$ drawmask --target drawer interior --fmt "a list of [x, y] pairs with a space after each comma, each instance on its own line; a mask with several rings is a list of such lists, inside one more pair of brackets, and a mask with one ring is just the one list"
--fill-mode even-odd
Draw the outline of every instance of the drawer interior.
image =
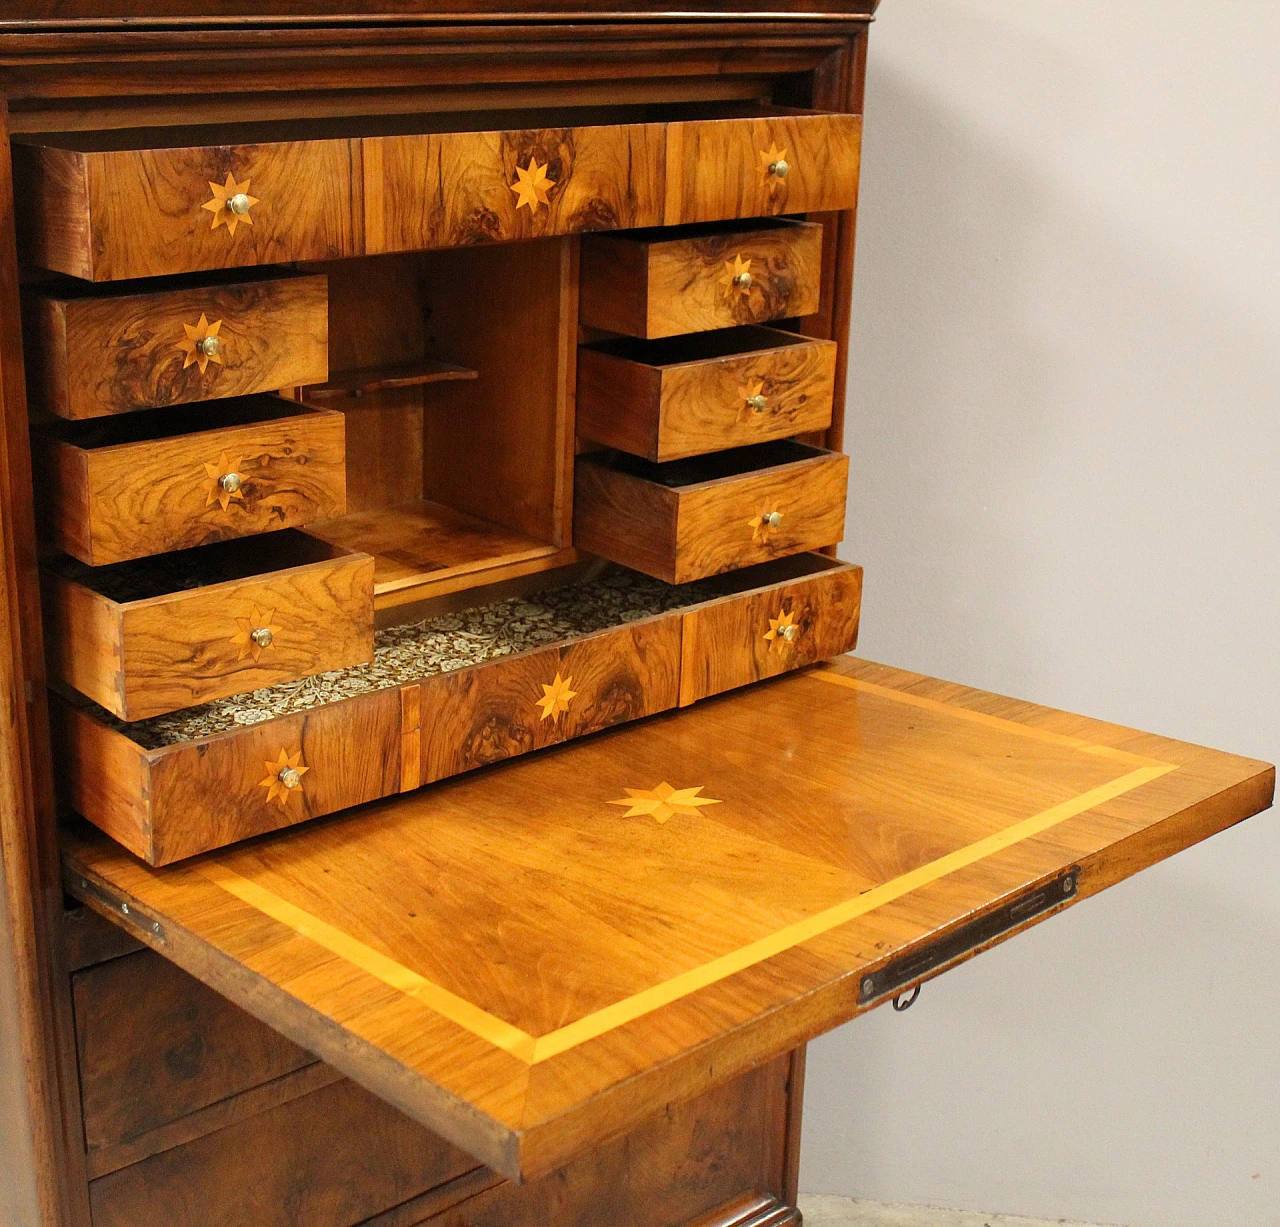
[[772, 327], [745, 326], [715, 331], [648, 340], [628, 337], [619, 337], [592, 343], [585, 347], [626, 361], [658, 368], [697, 363], [720, 358], [769, 350], [809, 339], [799, 334]]
[[830, 455], [826, 450], [791, 440], [780, 440], [675, 460], [658, 463], [624, 453], [617, 453], [602, 461], [613, 470], [668, 489], [679, 490], [714, 482], [729, 481], [744, 475], [819, 459]]

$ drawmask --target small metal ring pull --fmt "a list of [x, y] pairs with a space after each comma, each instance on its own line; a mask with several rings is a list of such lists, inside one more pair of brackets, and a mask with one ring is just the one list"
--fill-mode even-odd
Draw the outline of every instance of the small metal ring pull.
[[769, 173], [779, 178], [786, 178], [789, 172], [789, 163], [784, 159], [779, 159], [778, 161], [770, 163], [768, 169]]
[[239, 192], [228, 198], [226, 202], [227, 209], [234, 214], [241, 217], [245, 216], [249, 213], [251, 206], [250, 198], [244, 192]]
[[234, 494], [240, 491], [243, 483], [240, 475], [236, 472], [229, 472], [219, 478], [218, 484], [222, 490], [229, 494]]
[[895, 996], [892, 1002], [892, 1007], [895, 1012], [904, 1012], [912, 1007], [919, 997], [923, 985], [917, 983], [910, 995], [905, 997], [901, 994]]
[[213, 358], [220, 354], [222, 347], [222, 343], [219, 337], [215, 335], [209, 335], [196, 342], [195, 346], [197, 353], [202, 354], [206, 357]]
[[295, 768], [290, 766], [282, 769], [278, 774], [278, 778], [281, 784], [287, 789], [293, 790], [299, 788], [301, 784], [301, 773]]

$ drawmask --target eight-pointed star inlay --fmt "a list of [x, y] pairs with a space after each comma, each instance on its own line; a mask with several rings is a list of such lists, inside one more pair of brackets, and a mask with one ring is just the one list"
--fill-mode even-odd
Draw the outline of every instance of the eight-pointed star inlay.
[[698, 796], [703, 786], [675, 789], [668, 782], [664, 781], [652, 789], [639, 789], [625, 788], [628, 798], [608, 802], [612, 805], [629, 807], [624, 817], [643, 815], [652, 816], [659, 824], [664, 824], [674, 815], [698, 816], [701, 806], [720, 804], [719, 800]]
[[738, 278], [744, 274], [750, 274], [752, 259], [744, 260], [741, 255], [737, 253], [732, 261], [724, 261], [724, 271], [719, 280], [720, 284], [724, 287], [724, 298], [732, 298], [749, 294], [750, 285], [741, 283]]
[[535, 705], [542, 709], [541, 720], [551, 719], [557, 723], [561, 714], [568, 710], [572, 699], [579, 693], [570, 688], [573, 680], [572, 676], [562, 677], [558, 670], [551, 685], [542, 684], [543, 696], [535, 701]]
[[259, 198], [249, 195], [250, 179], [238, 183], [229, 170], [223, 185], [208, 181], [213, 194], [212, 199], [202, 204], [201, 208], [209, 211], [214, 215], [210, 229], [215, 229], [222, 225], [226, 225], [230, 234], [234, 235], [239, 224], [253, 225], [252, 216], [247, 212], [240, 214], [235, 212], [227, 205], [231, 198], [238, 195], [244, 195], [250, 208], [259, 203]]
[[224, 361], [220, 347], [213, 354], [208, 353], [201, 347], [201, 343], [210, 337], [218, 338], [222, 320], [209, 323], [206, 313], [202, 312], [197, 323], [193, 325], [184, 323], [183, 327], [187, 337], [175, 346], [184, 353], [183, 370], [193, 364], [198, 364], [200, 374], [204, 374], [210, 361], [222, 365]]
[[[231, 638], [231, 642], [239, 648], [238, 660], [250, 655], [256, 663], [266, 648], [275, 646], [274, 639], [281, 629], [280, 625], [274, 623], [275, 609], [263, 610], [254, 603], [248, 617], [239, 617], [235, 619], [240, 630]], [[255, 633], [265, 630], [269, 632], [265, 644], [254, 637]]]
[[300, 778], [311, 769], [302, 763], [302, 753], [301, 748], [290, 755], [282, 747], [276, 761], [264, 760], [264, 764], [267, 774], [259, 785], [267, 789], [267, 803], [276, 800], [282, 809], [287, 808], [289, 800], [293, 793], [301, 791]]
[[225, 513], [232, 500], [244, 500], [243, 488], [227, 489], [222, 479], [229, 474], [239, 474], [242, 460], [238, 457], [233, 460], [228, 452], [222, 451], [216, 464], [204, 463], [204, 468], [208, 481], [206, 508], [217, 502]]
[[[746, 522], [752, 530], [752, 542], [767, 542], [772, 534], [780, 527], [781, 513], [774, 510], [761, 512]], [[776, 515], [777, 523], [773, 520]]]
[[548, 193], [557, 183], [546, 176], [549, 163], [540, 165], [532, 155], [527, 168], [516, 167], [517, 180], [508, 186], [518, 196], [517, 209], [527, 206], [532, 213], [536, 213], [539, 204], [549, 206]]
[[761, 183], [769, 186], [772, 192], [785, 181], [771, 171], [770, 167], [774, 166], [779, 162], [786, 160], [787, 149], [779, 149], [775, 141], [767, 151], [760, 151]]
[[764, 633], [763, 638], [776, 648], [784, 646], [794, 640], [794, 633], [788, 633], [790, 628], [797, 626], [793, 611], [780, 612], [778, 617], [769, 618], [770, 629]]

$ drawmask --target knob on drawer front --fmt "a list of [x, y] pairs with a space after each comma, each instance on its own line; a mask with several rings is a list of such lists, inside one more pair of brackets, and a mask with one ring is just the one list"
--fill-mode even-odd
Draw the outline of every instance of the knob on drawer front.
[[781, 649], [797, 640], [801, 632], [801, 626], [796, 620], [795, 610], [780, 610], [777, 616], [768, 618], [769, 628], [762, 636], [774, 649]]
[[292, 753], [282, 747], [275, 760], [264, 760], [266, 775], [259, 783], [259, 787], [266, 789], [266, 799], [268, 803], [275, 801], [282, 809], [288, 809], [293, 804], [300, 804], [303, 794], [304, 785], [303, 778], [311, 769], [303, 760], [301, 748]]
[[237, 181], [233, 173], [228, 172], [224, 183], [220, 185], [213, 181], [207, 181], [212, 193], [212, 198], [200, 206], [212, 214], [211, 230], [225, 225], [230, 235], [234, 236], [239, 225], [253, 226], [252, 208], [260, 203], [260, 199], [249, 194], [250, 180]]
[[783, 514], [775, 508], [762, 511], [747, 521], [747, 525], [752, 531], [752, 540], [756, 542], [767, 542], [781, 526], [783, 521]]

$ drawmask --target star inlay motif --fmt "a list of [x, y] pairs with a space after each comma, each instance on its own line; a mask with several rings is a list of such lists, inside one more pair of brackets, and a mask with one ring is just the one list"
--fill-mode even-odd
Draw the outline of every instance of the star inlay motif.
[[516, 167], [517, 181], [508, 186], [518, 196], [517, 209], [527, 206], [531, 212], [536, 214], [538, 205], [549, 205], [548, 196], [549, 190], [557, 184], [546, 176], [549, 163], [540, 165], [532, 155], [527, 168]]
[[186, 333], [186, 339], [175, 346], [184, 353], [183, 369], [198, 363], [200, 374], [204, 374], [210, 360], [221, 365], [225, 362], [220, 350], [210, 355], [198, 346], [209, 337], [218, 337], [222, 321], [208, 322], [206, 314], [202, 312], [198, 322], [194, 325], [184, 323], [183, 327]]
[[301, 792], [300, 784], [296, 782], [292, 788], [286, 781], [286, 773], [293, 773], [293, 779], [298, 780], [311, 769], [302, 763], [302, 753], [300, 749], [290, 755], [282, 748], [276, 761], [265, 760], [264, 764], [267, 774], [259, 785], [267, 789], [267, 803], [276, 800], [282, 809], [287, 808], [291, 795], [296, 792]]
[[231, 500], [244, 500], [243, 489], [227, 490], [222, 483], [222, 477], [232, 473], [239, 473], [242, 461], [239, 457], [232, 459], [226, 451], [220, 453], [217, 464], [205, 463], [203, 467], [208, 479], [206, 507], [212, 506], [216, 501], [225, 513]]
[[772, 143], [767, 151], [760, 151], [760, 166], [762, 178], [762, 184], [767, 184], [774, 190], [782, 181], [768, 169], [780, 161], [786, 161], [787, 149], [779, 149], [776, 143]]
[[[254, 603], [248, 617], [240, 617], [236, 619], [240, 631], [230, 639], [239, 649], [238, 660], [250, 655], [256, 663], [265, 649], [274, 646], [274, 638], [282, 628], [274, 622], [274, 609], [264, 611]], [[254, 639], [254, 631], [269, 630], [271, 638], [264, 645]]]
[[551, 685], [542, 684], [543, 696], [535, 701], [535, 705], [542, 709], [541, 720], [551, 719], [557, 723], [561, 714], [568, 710], [572, 699], [579, 693], [570, 689], [572, 682], [572, 676], [562, 678], [558, 670]]
[[720, 284], [724, 287], [724, 298], [730, 298], [748, 294], [751, 286], [741, 284], [737, 279], [743, 274], [750, 274], [752, 259], [743, 259], [739, 253], [733, 260], [724, 262], [724, 272], [719, 279]]
[[652, 789], [625, 789], [628, 795], [626, 799], [611, 801], [611, 805], [629, 807], [624, 817], [644, 815], [652, 816], [658, 823], [665, 824], [674, 814], [697, 816], [702, 806], [720, 804], [719, 800], [698, 796], [703, 786], [677, 789], [664, 781]]
[[752, 530], [752, 542], [764, 542], [769, 540], [772, 533], [779, 528], [780, 524], [771, 522], [771, 517], [777, 515], [781, 519], [780, 513], [766, 511], [758, 514], [746, 522]]
[[213, 195], [211, 199], [200, 206], [214, 214], [210, 229], [215, 229], [222, 225], [226, 225], [230, 234], [234, 235], [238, 225], [242, 223], [249, 226], [254, 225], [250, 213], [237, 214], [228, 207], [228, 202], [233, 196], [244, 194], [250, 207], [259, 203], [259, 198], [248, 195], [251, 180], [247, 179], [241, 183], [237, 182], [232, 173], [228, 172], [223, 186], [208, 180]]
[[794, 633], [788, 634], [789, 628], [797, 627], [793, 611], [780, 612], [778, 617], [769, 619], [770, 629], [764, 633], [763, 638], [776, 648], [793, 641]]
[[738, 394], [744, 404], [748, 403], [758, 396], [762, 395], [764, 385], [762, 380], [753, 381], [749, 381], [745, 384], [738, 387]]

